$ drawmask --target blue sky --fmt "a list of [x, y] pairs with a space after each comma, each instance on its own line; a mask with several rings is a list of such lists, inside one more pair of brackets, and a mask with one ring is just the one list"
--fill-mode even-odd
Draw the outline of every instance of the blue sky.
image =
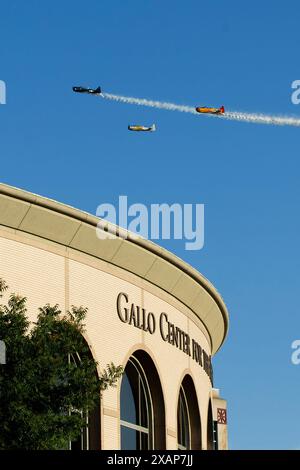
[[[300, 447], [299, 422], [300, 410], [299, 391], [300, 367], [291, 364], [291, 342], [300, 338], [299, 295], [300, 270], [299, 233], [300, 228], [299, 211], [299, 146], [300, 132], [299, 128], [275, 127], [225, 121], [115, 103], [72, 93], [72, 85], [102, 86], [103, 91], [193, 105], [210, 104], [235, 110], [300, 116], [300, 107], [291, 103], [291, 82], [299, 78], [300, 3], [292, 0], [286, 2], [222, 0], [212, 2], [156, 0], [145, 2], [139, 0], [65, 1], [3, 0], [0, 13], [0, 78], [7, 84], [7, 104], [0, 107], [0, 129], [1, 181], [95, 213], [98, 204], [105, 202], [117, 204], [119, 194], [128, 195], [128, 203], [205, 203], [205, 247], [200, 251], [185, 251], [183, 241], [163, 241], [163, 245], [191, 264], [212, 281], [223, 296], [230, 313], [230, 331], [227, 341], [214, 359], [216, 385], [228, 400], [229, 444], [233, 449], [294, 449]], [[129, 133], [126, 125], [137, 122], [158, 125], [157, 133]]]

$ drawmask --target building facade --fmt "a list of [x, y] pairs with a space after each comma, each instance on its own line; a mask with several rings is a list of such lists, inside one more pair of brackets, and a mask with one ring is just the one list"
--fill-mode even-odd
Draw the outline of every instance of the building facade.
[[59, 304], [62, 310], [68, 310], [72, 305], [88, 307], [85, 338], [100, 370], [110, 362], [125, 367], [125, 372], [117, 387], [104, 392], [97, 408], [89, 418], [89, 426], [78, 441], [69, 446], [90, 449], [227, 449], [227, 416], [226, 403], [214, 387], [211, 359], [224, 342], [228, 328], [228, 314], [223, 300], [211, 283], [193, 268], [168, 251], [151, 242], [128, 233], [119, 228], [115, 236], [115, 227], [108, 223], [102, 224], [103, 239], [95, 235], [99, 218], [59, 203], [6, 185], [0, 185], [0, 277], [6, 280], [11, 290], [27, 297], [30, 320], [35, 321], [38, 308], [46, 304]]

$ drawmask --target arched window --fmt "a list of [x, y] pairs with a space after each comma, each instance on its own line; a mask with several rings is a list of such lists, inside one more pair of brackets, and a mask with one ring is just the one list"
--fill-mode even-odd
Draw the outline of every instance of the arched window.
[[207, 450], [213, 450], [214, 448], [214, 427], [212, 411], [211, 399], [209, 402], [208, 412], [207, 425]]
[[179, 450], [201, 450], [202, 447], [201, 442], [201, 422], [197, 396], [194, 384], [190, 375], [186, 375], [180, 387], [177, 411], [177, 444]]
[[178, 438], [178, 449], [183, 450], [189, 450], [191, 445], [190, 436], [191, 435], [190, 428], [190, 421], [188, 408], [187, 401], [183, 387], [181, 385], [180, 389], [177, 418]]
[[[88, 450], [89, 446], [88, 445], [89, 438], [88, 425], [88, 415], [85, 411], [81, 410], [72, 411], [70, 410], [69, 415], [76, 414], [74, 413], [79, 413], [84, 420], [86, 425], [82, 428], [79, 436], [74, 440], [70, 440], [68, 445], [70, 450]], [[77, 368], [80, 364], [81, 360], [80, 356], [77, 352], [74, 354], [68, 354], [68, 363], [74, 364]]]
[[[80, 414], [83, 419], [84, 417], [85, 425], [81, 430], [80, 434], [77, 439], [68, 442], [68, 450], [100, 450], [101, 446], [100, 445], [100, 395], [99, 397], [99, 401], [96, 407], [92, 411], [88, 412], [85, 410], [77, 410], [76, 412]], [[80, 365], [81, 359], [80, 355], [76, 352], [75, 354], [68, 354], [68, 361], [78, 367]], [[95, 375], [97, 372], [95, 369]]]
[[153, 439], [153, 407], [149, 385], [144, 371], [141, 364], [136, 357], [132, 356], [127, 363], [122, 380], [121, 391], [121, 449], [128, 450], [138, 450], [153, 449], [154, 442]]

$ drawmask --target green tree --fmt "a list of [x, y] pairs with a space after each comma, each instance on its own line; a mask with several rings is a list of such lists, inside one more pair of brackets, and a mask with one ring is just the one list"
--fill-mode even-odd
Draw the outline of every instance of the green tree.
[[[85, 414], [92, 411], [99, 402], [101, 392], [111, 386], [115, 386], [123, 371], [122, 367], [109, 364], [99, 377], [96, 371], [97, 364], [92, 357], [88, 347], [82, 336], [87, 309], [82, 307], [72, 307], [71, 311], [63, 314], [57, 305], [40, 308], [36, 323], [31, 326], [27, 317], [26, 298], [12, 293], [6, 305], [0, 305], [0, 339], [6, 343], [6, 364], [0, 366], [0, 449], [63, 449], [70, 440], [75, 440], [80, 434], [81, 430], [86, 424]], [[0, 279], [0, 298], [7, 289], [6, 282]]]

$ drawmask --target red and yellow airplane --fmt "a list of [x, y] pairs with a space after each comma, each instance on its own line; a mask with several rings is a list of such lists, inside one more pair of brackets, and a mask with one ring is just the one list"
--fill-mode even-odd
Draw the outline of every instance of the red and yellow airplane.
[[221, 108], [216, 108], [204, 106], [202, 107], [197, 107], [195, 108], [198, 113], [218, 114], [223, 114], [225, 113], [225, 109], [224, 106], [219, 107]]

